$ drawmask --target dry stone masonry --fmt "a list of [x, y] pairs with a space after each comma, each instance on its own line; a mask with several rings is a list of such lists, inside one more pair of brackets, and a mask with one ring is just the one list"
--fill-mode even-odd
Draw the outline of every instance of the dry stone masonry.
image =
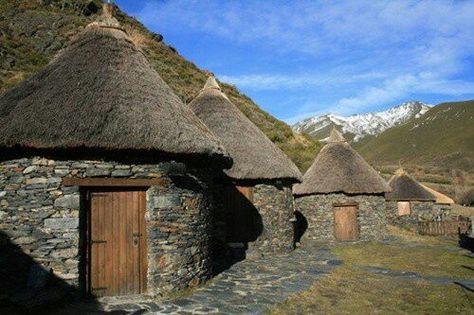
[[[82, 239], [85, 203], [78, 186], [68, 187], [62, 184], [64, 177], [75, 178], [100, 177], [117, 178], [164, 178], [164, 185], [150, 187], [147, 192], [148, 266], [148, 292], [154, 294], [165, 294], [172, 291], [199, 284], [210, 276], [211, 270], [209, 255], [211, 204], [205, 193], [207, 187], [198, 173], [188, 169], [183, 163], [171, 162], [155, 164], [140, 164], [125, 165], [112, 162], [90, 161], [62, 161], [36, 157], [4, 161], [0, 162], [0, 229], [8, 241], [18, 246], [18, 250], [32, 258], [34, 262], [74, 287], [80, 287], [84, 245]], [[19, 282], [27, 282], [27, 279], [18, 279]]]
[[254, 243], [250, 244], [249, 249], [264, 252], [290, 252], [293, 248], [293, 239], [294, 235], [292, 222], [294, 218], [293, 198], [292, 194], [291, 187], [280, 184], [272, 185], [260, 184], [253, 187], [253, 192], [254, 204], [262, 218], [263, 228], [262, 233]]
[[[293, 198], [290, 184], [258, 184], [254, 186], [249, 186], [253, 193], [252, 204], [235, 211], [239, 213], [231, 213], [229, 206], [229, 200], [226, 200], [226, 190], [229, 184], [216, 183], [212, 188], [215, 210], [213, 214], [213, 233], [212, 240], [213, 252], [215, 257], [242, 255], [246, 257], [257, 257], [274, 253], [283, 253], [290, 252], [294, 247], [294, 231], [293, 227], [294, 215]], [[229, 229], [238, 230], [238, 239], [229, 240]]]
[[322, 194], [303, 196], [295, 199], [296, 210], [302, 214], [307, 222], [307, 229], [302, 238], [311, 239], [326, 242], [335, 242], [334, 231], [334, 204], [357, 204], [357, 219], [359, 227], [359, 239], [363, 241], [374, 240], [382, 240], [386, 235], [386, 231], [387, 219], [385, 201], [384, 197], [380, 195], [355, 195], [353, 196], [340, 193], [338, 194]]
[[419, 201], [410, 201], [410, 208], [411, 212], [410, 215], [398, 216], [398, 208], [397, 201], [387, 201], [387, 211], [388, 215], [389, 223], [409, 228], [416, 228], [418, 223], [418, 222], [438, 220], [439, 221], [443, 220], [449, 217], [450, 211], [450, 205], [438, 204], [428, 201], [421, 202]]

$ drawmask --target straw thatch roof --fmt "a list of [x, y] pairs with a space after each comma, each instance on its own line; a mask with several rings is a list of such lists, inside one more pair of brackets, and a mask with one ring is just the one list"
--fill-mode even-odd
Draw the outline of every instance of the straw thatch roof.
[[360, 194], [380, 194], [391, 190], [381, 176], [351, 147], [340, 133], [335, 129], [333, 129], [326, 145], [321, 150], [312, 165], [304, 175], [302, 183], [294, 185], [293, 192], [296, 195], [325, 194], [333, 193]]
[[421, 186], [435, 197], [435, 203], [442, 204], [453, 204], [455, 203], [454, 200], [447, 196], [427, 186], [420, 183]]
[[230, 161], [219, 141], [188, 107], [183, 104], [152, 67], [140, 49], [136, 47], [113, 17], [102, 17], [96, 22], [92, 23], [80, 34], [44, 68], [35, 75], [0, 97], [0, 147], [9, 148], [40, 149], [63, 149], [144, 150], [155, 151], [171, 156], [196, 155], [212, 156], [220, 160]]
[[226, 96], [221, 90], [214, 77], [210, 76], [200, 93], [189, 105], [197, 115], [220, 139], [226, 149], [233, 159], [234, 163], [231, 169], [225, 171], [226, 175], [232, 178], [242, 180], [248, 180], [265, 179], [269, 180], [278, 179], [287, 179], [297, 181], [301, 180], [301, 174], [295, 164], [273, 143], [266, 137], [264, 133], [247, 118]]
[[419, 183], [413, 178], [406, 173], [407, 172], [400, 167], [395, 173], [389, 181], [388, 183], [392, 190], [392, 191], [386, 194], [386, 199], [394, 201], [435, 201], [435, 196], [429, 192]]

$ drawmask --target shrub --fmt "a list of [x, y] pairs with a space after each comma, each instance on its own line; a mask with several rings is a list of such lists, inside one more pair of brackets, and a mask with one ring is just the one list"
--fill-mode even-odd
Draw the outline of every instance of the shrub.
[[457, 193], [456, 195], [457, 203], [458, 203], [465, 206], [474, 206], [474, 189], [469, 189], [468, 190], [464, 190], [464, 191], [459, 193], [459, 197]]

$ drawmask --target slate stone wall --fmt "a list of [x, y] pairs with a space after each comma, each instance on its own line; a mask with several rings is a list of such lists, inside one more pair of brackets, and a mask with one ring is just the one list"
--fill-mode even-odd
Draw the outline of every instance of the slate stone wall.
[[292, 221], [294, 221], [294, 209], [292, 191], [291, 186], [261, 184], [253, 187], [254, 204], [262, 218], [263, 230], [261, 234], [256, 241], [249, 244], [250, 251], [264, 252], [288, 252], [293, 250], [294, 238], [294, 229]]
[[[90, 177], [125, 178], [164, 178], [164, 186], [153, 186], [147, 192], [147, 212], [146, 216], [148, 235], [148, 293], [162, 294], [197, 284], [208, 278], [211, 272], [209, 257], [210, 212], [211, 204], [206, 192], [205, 177], [195, 170], [189, 169], [182, 163], [171, 162], [148, 165], [125, 165], [111, 162], [91, 161], [65, 161], [51, 160], [38, 157], [4, 161], [0, 161], [0, 232], [24, 254], [28, 255], [38, 264], [47, 269], [51, 269], [55, 275], [74, 287], [81, 285], [80, 281], [83, 246], [81, 236], [85, 215], [85, 202], [78, 187], [64, 187], [62, 182], [65, 177], [83, 178]], [[0, 270], [0, 274], [8, 271]], [[29, 275], [23, 275], [26, 280]]]
[[398, 206], [396, 201], [387, 201], [387, 207], [389, 219], [389, 223], [407, 228], [415, 228], [418, 222], [425, 221], [442, 220], [449, 216], [450, 212], [450, 205], [436, 204], [432, 202], [426, 202], [412, 201], [410, 202], [411, 210], [411, 214], [404, 216], [398, 216]]
[[156, 186], [149, 189], [147, 193], [148, 212], [146, 217], [148, 225], [148, 292], [157, 295], [165, 295], [171, 292], [190, 287], [194, 287], [208, 279], [211, 275], [210, 243], [211, 227], [211, 211], [212, 207], [205, 188], [196, 178], [187, 177], [180, 180], [188, 182], [180, 187], [173, 185], [168, 187]]
[[360, 241], [380, 240], [384, 239], [386, 235], [387, 215], [385, 202], [385, 198], [380, 195], [358, 195], [352, 196], [339, 193], [337, 194], [325, 194], [304, 196], [295, 198], [295, 210], [302, 215], [298, 220], [301, 225], [301, 221], [305, 221], [307, 227], [302, 236], [302, 243], [306, 239], [311, 239], [326, 242], [336, 242], [334, 235], [334, 204], [358, 204], [357, 216], [359, 227], [359, 237]]
[[[255, 256], [260, 256], [264, 254], [287, 252], [293, 250], [294, 238], [293, 220], [294, 216], [293, 197], [290, 185], [277, 184], [273, 185], [267, 184], [261, 184], [250, 186], [253, 192], [253, 202], [250, 209], [243, 209], [234, 214], [230, 213], [225, 191], [230, 183], [217, 183], [212, 187], [215, 207], [213, 223], [213, 248], [214, 256], [222, 257], [242, 248], [245, 252], [246, 257]], [[239, 230], [240, 227], [242, 231], [242, 240], [229, 240], [228, 234], [230, 230]], [[233, 227], [240, 224], [244, 226], [239, 227]]]

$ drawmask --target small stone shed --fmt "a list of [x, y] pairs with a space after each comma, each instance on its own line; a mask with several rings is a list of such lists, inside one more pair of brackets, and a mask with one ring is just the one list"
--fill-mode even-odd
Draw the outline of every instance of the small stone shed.
[[[399, 168], [388, 182], [392, 190], [391, 192], [386, 194], [387, 206], [389, 213], [389, 219], [392, 224], [407, 225], [415, 224], [420, 221], [433, 220], [449, 213], [449, 204], [452, 200], [446, 196], [442, 199], [439, 192], [437, 197], [433, 194], [434, 190], [428, 189], [411, 176], [402, 168]], [[439, 203], [435, 204], [438, 199]]]
[[380, 240], [385, 236], [387, 219], [384, 194], [391, 189], [383, 179], [347, 142], [337, 130], [333, 129], [327, 143], [322, 149], [304, 176], [302, 184], [295, 184], [293, 190], [298, 220], [298, 238], [302, 237], [325, 242], [367, 240]]
[[[218, 140], [190, 109], [182, 103], [151, 66], [142, 52], [132, 41], [114, 18], [109, 16], [91, 24], [43, 69], [0, 98], [0, 245], [11, 244], [9, 264], [0, 259], [0, 274], [13, 275], [17, 291], [30, 286], [27, 280], [37, 269], [51, 270], [56, 280], [75, 291], [96, 296], [144, 293], [159, 295], [198, 284], [211, 275], [210, 253], [211, 203], [207, 189], [208, 176], [231, 166], [231, 161]], [[30, 267], [22, 266], [23, 273], [16, 272], [15, 255], [29, 257]], [[3, 259], [7, 248], [0, 250]]]
[[215, 177], [214, 196], [217, 204], [216, 219], [215, 247], [217, 256], [227, 253], [227, 246], [246, 249], [246, 255], [278, 251], [290, 251], [293, 247], [293, 199], [291, 189], [293, 183], [300, 181], [301, 175], [294, 163], [256, 126], [236, 107], [222, 91], [214, 77], [210, 76], [198, 96], [189, 104], [196, 114], [222, 142], [234, 162], [233, 166]]

